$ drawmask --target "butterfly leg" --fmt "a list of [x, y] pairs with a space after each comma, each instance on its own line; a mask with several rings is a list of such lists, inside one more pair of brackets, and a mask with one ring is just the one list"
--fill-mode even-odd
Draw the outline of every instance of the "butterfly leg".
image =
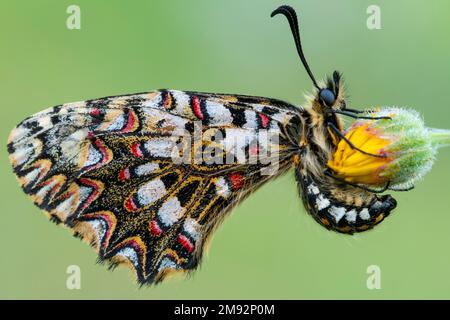
[[345, 137], [345, 136], [333, 123], [329, 122], [327, 123], [327, 127], [334, 131], [337, 135], [347, 143], [351, 148], [360, 152], [367, 155], [381, 158], [385, 158], [387, 157], [386, 155], [382, 155], [369, 153], [357, 147], [349, 140]]
[[372, 109], [360, 110], [349, 108], [347, 108], [345, 104], [344, 105], [341, 109], [341, 111], [344, 111], [357, 114], [370, 113], [374, 112], [376, 111]]
[[[386, 119], [388, 120], [390, 120], [393, 118], [386, 116], [379, 117], [361, 116], [357, 115], [352, 111], [348, 111], [354, 109], [346, 109], [345, 111], [343, 110], [332, 110], [329, 112], [334, 113], [335, 113], [343, 115], [356, 119], [378, 120]], [[359, 114], [365, 112], [356, 112]], [[357, 111], [359, 110], [355, 110], [353, 111]]]
[[357, 114], [361, 114], [366, 112], [369, 110], [358, 110], [345, 107], [341, 109], [344, 111], [345, 111]]
[[349, 108], [347, 108], [345, 104], [344, 105], [341, 110], [344, 111], [357, 114], [370, 113], [377, 112], [373, 109], [360, 110]]

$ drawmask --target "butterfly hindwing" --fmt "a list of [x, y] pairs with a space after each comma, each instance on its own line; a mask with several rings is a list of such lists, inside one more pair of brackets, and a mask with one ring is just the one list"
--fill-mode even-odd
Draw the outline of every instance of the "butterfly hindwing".
[[[200, 261], [205, 243], [232, 207], [267, 180], [284, 172], [289, 168], [294, 148], [286, 132], [298, 126], [299, 117], [297, 108], [281, 101], [257, 97], [209, 94], [168, 90], [105, 98], [56, 106], [27, 118], [12, 131], [8, 144], [11, 163], [23, 189], [54, 221], [63, 223], [95, 247], [101, 260], [127, 264], [136, 272], [139, 283], [151, 283], [161, 281], [170, 273], [194, 270]], [[192, 155], [195, 149], [192, 141], [186, 142], [173, 134], [178, 129], [192, 134], [199, 123], [203, 134], [221, 132], [221, 139], [210, 143], [224, 159], [231, 154], [231, 160], [239, 157], [228, 146], [236, 137], [249, 136], [243, 151], [246, 155], [262, 150], [252, 150], [249, 143], [257, 130], [265, 129], [275, 131], [279, 136], [279, 148], [276, 153], [275, 170], [270, 174], [264, 174], [263, 169], [267, 169], [270, 163], [207, 163], [203, 162], [173, 163], [173, 144], [181, 145], [181, 153]]]

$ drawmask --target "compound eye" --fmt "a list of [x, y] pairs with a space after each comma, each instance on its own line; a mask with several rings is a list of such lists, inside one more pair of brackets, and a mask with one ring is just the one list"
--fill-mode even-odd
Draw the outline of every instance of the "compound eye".
[[336, 99], [335, 95], [331, 90], [327, 89], [322, 89], [319, 94], [320, 99], [324, 102], [326, 106], [330, 107], [334, 104]]

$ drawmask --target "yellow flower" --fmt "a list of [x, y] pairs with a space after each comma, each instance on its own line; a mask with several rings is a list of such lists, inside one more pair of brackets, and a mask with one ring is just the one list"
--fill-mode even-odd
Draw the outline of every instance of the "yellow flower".
[[388, 177], [382, 176], [383, 169], [394, 159], [387, 156], [385, 148], [391, 144], [391, 141], [382, 137], [376, 130], [370, 127], [369, 123], [352, 126], [345, 136], [357, 148], [371, 154], [378, 155], [387, 157], [378, 157], [366, 154], [354, 149], [343, 139], [340, 141], [332, 158], [328, 163], [328, 167], [332, 169], [337, 176], [349, 182], [371, 185], [381, 185], [387, 183]]

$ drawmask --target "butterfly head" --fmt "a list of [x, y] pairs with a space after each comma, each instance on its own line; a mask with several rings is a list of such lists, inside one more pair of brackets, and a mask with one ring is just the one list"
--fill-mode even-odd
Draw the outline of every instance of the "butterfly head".
[[342, 75], [338, 71], [334, 71], [332, 77], [328, 77], [322, 86], [316, 88], [314, 97], [313, 98], [313, 104], [318, 112], [326, 113], [330, 111], [342, 110], [346, 108], [346, 104], [342, 79]]

